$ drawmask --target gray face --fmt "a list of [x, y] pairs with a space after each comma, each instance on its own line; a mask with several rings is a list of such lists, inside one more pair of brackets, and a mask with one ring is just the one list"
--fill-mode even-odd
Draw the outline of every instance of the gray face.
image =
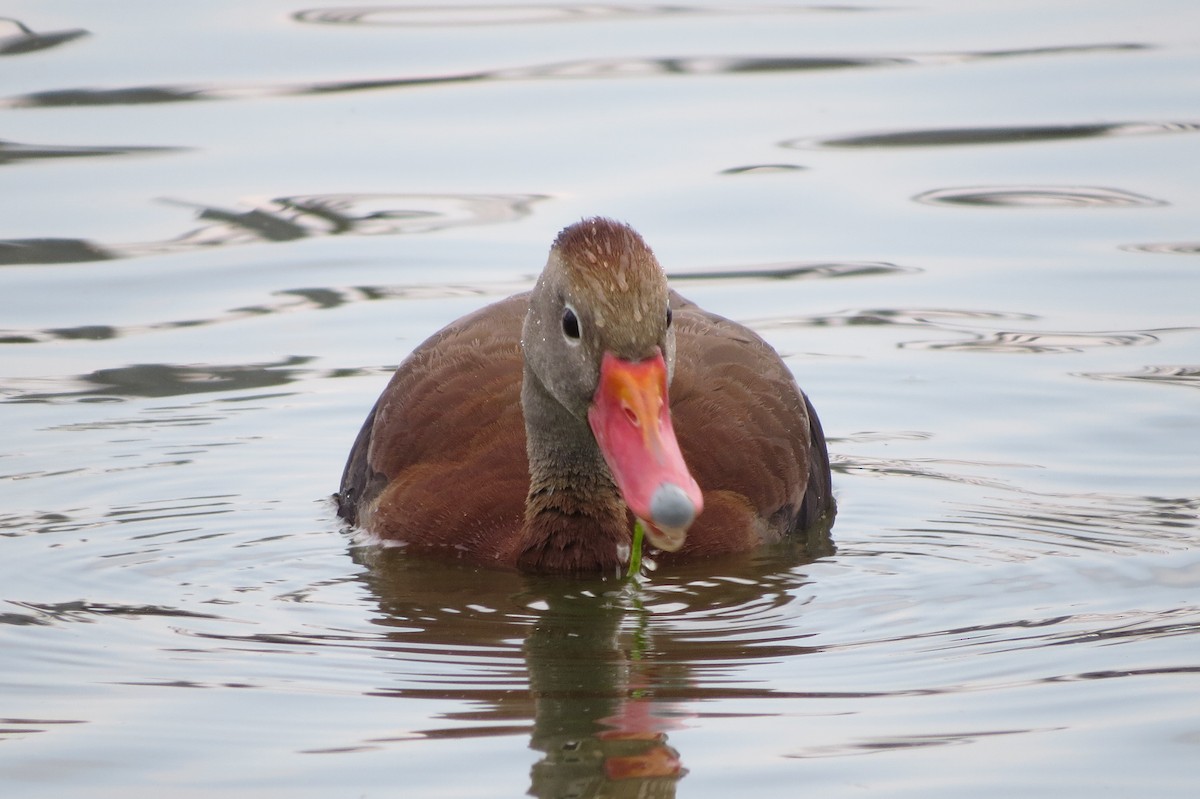
[[[584, 420], [598, 381], [601, 354], [596, 349], [593, 321], [564, 285], [562, 271], [553, 267], [556, 255], [552, 253], [551, 260], [534, 289], [522, 334], [522, 347], [526, 364], [555, 399], [575, 417]], [[564, 315], [574, 314], [575, 326], [564, 333]], [[574, 338], [567, 334], [577, 330], [580, 335]]]
[[570, 276], [578, 270], [564, 263], [562, 253], [551, 251], [549, 260], [531, 296], [530, 309], [523, 326], [522, 347], [527, 365], [555, 398], [576, 418], [585, 420], [599, 380], [601, 358], [606, 351], [624, 359], [638, 361], [651, 356], [659, 348], [668, 364], [668, 380], [673, 373], [675, 346], [674, 326], [669, 324], [664, 277], [647, 287], [648, 291], [628, 291], [614, 296], [600, 293], [601, 281], [589, 280], [573, 286]]

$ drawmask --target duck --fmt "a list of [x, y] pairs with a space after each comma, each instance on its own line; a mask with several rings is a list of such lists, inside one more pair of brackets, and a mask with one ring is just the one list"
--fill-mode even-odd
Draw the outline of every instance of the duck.
[[693, 561], [745, 552], [831, 526], [836, 512], [826, 439], [817, 414], [779, 354], [751, 329], [697, 306], [669, 287], [666, 273], [641, 235], [626, 223], [596, 216], [568, 226], [557, 235], [535, 287], [472, 312], [434, 333], [401, 362], [366, 418], [349, 454], [335, 499], [339, 516], [372, 539], [422, 553], [523, 572], [611, 575], [629, 563], [634, 523], [642, 522], [648, 557], [655, 562]]

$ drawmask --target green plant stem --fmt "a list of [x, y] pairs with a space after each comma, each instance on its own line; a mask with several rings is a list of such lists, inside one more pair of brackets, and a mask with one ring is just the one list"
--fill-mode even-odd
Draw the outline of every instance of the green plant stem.
[[636, 576], [640, 573], [642, 560], [642, 544], [645, 531], [642, 521], [638, 518], [635, 522], [631, 547], [629, 565], [626, 577], [631, 578]]

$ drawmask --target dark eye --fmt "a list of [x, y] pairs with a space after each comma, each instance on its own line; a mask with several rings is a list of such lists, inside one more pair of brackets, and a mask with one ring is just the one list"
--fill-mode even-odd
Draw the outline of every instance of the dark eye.
[[578, 340], [580, 337], [580, 330], [578, 318], [572, 308], [568, 307], [564, 309], [562, 319], [562, 327], [564, 335], [569, 339]]
[[668, 328], [671, 326], [673, 318], [672, 309], [668, 306], [666, 313], [666, 325]]

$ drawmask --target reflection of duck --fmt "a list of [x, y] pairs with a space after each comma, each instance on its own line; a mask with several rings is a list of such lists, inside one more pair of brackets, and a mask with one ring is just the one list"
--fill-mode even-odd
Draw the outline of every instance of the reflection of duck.
[[444, 551], [477, 563], [520, 567], [529, 571], [614, 573], [628, 557], [632, 516], [645, 520], [650, 544], [677, 557], [731, 553], [831, 524], [834, 509], [825, 441], [817, 416], [778, 355], [749, 329], [704, 311], [668, 289], [664, 273], [642, 238], [629, 227], [601, 218], [570, 226], [558, 236], [537, 287], [458, 320], [424, 343], [402, 364], [367, 419], [349, 457], [338, 496], [340, 515], [381, 537], [404, 541], [415, 549]]
[[791, 637], [780, 632], [802, 608], [795, 591], [806, 580], [794, 568], [810, 559], [799, 547], [785, 546], [754, 554], [733, 556], [723, 562], [731, 579], [714, 578], [701, 564], [663, 568], [652, 583], [635, 589], [619, 583], [494, 571], [481, 581], [478, 569], [393, 548], [355, 547], [352, 556], [365, 567], [361, 578], [381, 611], [375, 622], [385, 633], [372, 641], [389, 681], [371, 692], [427, 704], [431, 728], [398, 730], [397, 746], [415, 738], [450, 739], [521, 735], [541, 757], [531, 768], [529, 794], [541, 797], [670, 797], [686, 772], [687, 752], [677, 752], [668, 739], [674, 729], [686, 726], [697, 702], [732, 695], [747, 699], [775, 699], [773, 687], [714, 681], [713, 673], [725, 676], [733, 665], [757, 659], [795, 658], [810, 651], [800, 624]]
[[668, 745], [667, 731], [679, 726], [669, 703], [659, 702], [649, 688], [653, 679], [653, 660], [644, 660], [648, 643], [643, 629], [630, 630], [630, 622], [644, 629], [646, 616], [630, 609], [625, 601], [547, 591], [542, 595], [546, 608], [529, 630], [524, 645], [534, 712], [531, 746], [545, 755], [532, 769], [530, 795], [542, 797], [579, 796], [674, 796], [674, 783], [685, 774], [678, 753]]

